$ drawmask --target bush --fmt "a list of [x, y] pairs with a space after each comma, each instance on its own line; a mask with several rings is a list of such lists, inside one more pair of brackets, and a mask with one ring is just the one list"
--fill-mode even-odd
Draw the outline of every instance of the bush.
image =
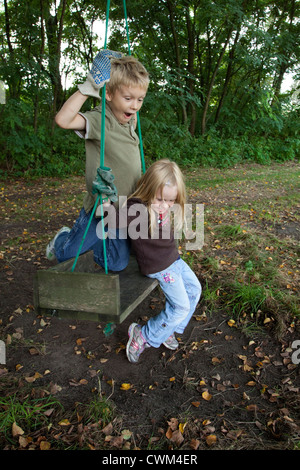
[[85, 155], [84, 142], [77, 137], [74, 132], [64, 131], [56, 127], [51, 133], [51, 120], [46, 118], [39, 121], [39, 126], [35, 132], [32, 125], [30, 123], [32, 119], [32, 106], [24, 102], [11, 99], [5, 106], [1, 121], [2, 127], [2, 132], [0, 136], [0, 143], [2, 150], [0, 157], [0, 174], [2, 177], [9, 173], [15, 176], [27, 175], [34, 176], [60, 176], [80, 173], [84, 170], [85, 164]]
[[243, 162], [253, 162], [261, 164], [269, 164], [273, 161], [283, 161], [299, 159], [300, 147], [300, 140], [292, 137], [284, 139], [277, 137], [270, 137], [266, 138], [261, 136], [243, 137], [223, 137], [217, 132], [213, 130], [205, 136], [201, 137], [192, 137], [186, 128], [165, 125], [164, 128], [157, 129], [155, 125], [147, 126], [144, 138], [145, 154], [152, 160], [157, 160], [161, 158], [169, 158], [184, 166], [218, 167], [221, 168], [230, 167]]
[[[297, 133], [287, 135], [287, 125], [284, 129], [282, 135], [278, 133], [268, 137], [254, 132], [240, 135], [236, 134], [228, 135], [228, 129], [221, 132], [212, 126], [205, 136], [192, 137], [189, 132], [187, 126], [178, 125], [175, 114], [172, 110], [172, 100], [164, 100], [165, 105], [164, 112], [161, 112], [158, 102], [152, 100], [153, 106], [149, 111], [145, 105], [145, 112], [141, 119], [141, 123], [145, 156], [149, 162], [164, 158], [169, 158], [184, 166], [217, 167], [221, 168], [230, 167], [243, 162], [254, 162], [262, 164], [269, 164], [273, 161], [283, 161], [299, 159], [300, 141], [297, 137]], [[0, 157], [0, 177], [10, 173], [14, 176], [63, 176], [73, 174], [83, 174], [85, 166], [85, 154], [84, 141], [78, 138], [74, 132], [63, 130], [57, 127], [52, 131], [52, 124], [49, 114], [49, 110], [40, 117], [37, 130], [35, 132], [32, 125], [33, 108], [32, 104], [21, 100], [10, 99], [3, 109], [0, 119], [2, 130], [0, 137], [0, 143], [2, 150]], [[155, 120], [152, 116], [157, 111]]]

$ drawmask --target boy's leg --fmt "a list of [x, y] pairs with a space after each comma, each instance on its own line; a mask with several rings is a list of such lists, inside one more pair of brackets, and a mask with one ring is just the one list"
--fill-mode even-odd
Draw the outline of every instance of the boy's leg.
[[[83, 208], [79, 216], [70, 232], [60, 233], [55, 241], [55, 255], [58, 261], [61, 262], [76, 256], [86, 229], [90, 219], [90, 213], [87, 214]], [[115, 234], [111, 234], [112, 238], [109, 238], [110, 232], [105, 240], [106, 248], [107, 269], [113, 271], [121, 271], [128, 265], [130, 253], [130, 245], [128, 239], [119, 239], [119, 231]], [[81, 249], [81, 254], [93, 249], [95, 262], [104, 268], [105, 266], [104, 257], [103, 240], [98, 238], [97, 231], [97, 226], [99, 223], [99, 218], [93, 217], [90, 224], [85, 240]]]
[[[116, 238], [109, 238], [109, 233], [105, 241], [106, 251], [106, 259], [108, 271], [109, 270], [118, 272], [124, 270], [127, 266], [129, 261], [130, 253], [130, 244], [129, 239], [122, 239], [118, 238], [119, 234], [117, 230]], [[93, 247], [94, 254], [94, 258], [95, 262], [105, 268], [104, 254], [103, 241], [98, 239], [97, 243]]]
[[190, 302], [181, 274], [181, 260], [176, 260], [168, 269], [148, 276], [158, 280], [166, 298], [165, 308], [155, 317], [150, 318], [147, 323], [147, 324], [142, 327], [142, 333], [147, 342], [152, 346], [157, 348], [168, 339], [170, 335], [177, 331], [177, 326], [182, 324], [186, 318], [190, 313]]
[[[87, 214], [83, 208], [82, 208], [80, 213], [72, 229], [68, 232], [64, 232], [59, 235], [55, 241], [55, 255], [59, 263], [67, 260], [71, 258], [76, 256], [90, 218], [90, 213]], [[94, 217], [91, 222], [90, 226], [83, 245], [81, 251], [82, 254], [87, 251], [97, 242], [98, 238], [96, 232], [96, 220]]]

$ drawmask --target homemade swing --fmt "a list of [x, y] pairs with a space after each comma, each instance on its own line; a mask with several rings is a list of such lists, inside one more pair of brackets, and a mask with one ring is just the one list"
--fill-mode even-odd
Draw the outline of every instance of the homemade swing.
[[[132, 255], [126, 269], [118, 274], [108, 273], [106, 255], [106, 240], [104, 230], [103, 203], [103, 194], [110, 196], [111, 201], [116, 197], [116, 193], [110, 168], [104, 166], [105, 128], [105, 101], [106, 85], [104, 84], [102, 92], [102, 114], [101, 127], [100, 166], [97, 171], [97, 176], [93, 186], [93, 191], [96, 195], [96, 200], [86, 229], [79, 248], [76, 257], [43, 271], [37, 271], [34, 280], [34, 302], [35, 310], [40, 314], [56, 316], [60, 318], [111, 322], [106, 329], [109, 335], [113, 330], [113, 324], [119, 324], [142, 302], [157, 285], [157, 281], [146, 277], [140, 274], [136, 260]], [[94, 263], [92, 250], [81, 255], [81, 250], [93, 216], [98, 206], [100, 201], [100, 212], [104, 259], [104, 270]], [[139, 113], [137, 113], [137, 122], [141, 157], [142, 171], [145, 172], [145, 166]], [[123, 1], [128, 47], [128, 54], [131, 56], [126, 6], [126, 0]], [[104, 50], [106, 49], [110, 0], [107, 0]]]

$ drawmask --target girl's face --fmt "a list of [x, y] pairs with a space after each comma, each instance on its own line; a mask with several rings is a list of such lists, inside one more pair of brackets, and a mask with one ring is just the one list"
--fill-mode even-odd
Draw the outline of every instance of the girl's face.
[[156, 193], [156, 197], [153, 200], [151, 206], [154, 211], [159, 214], [162, 214], [166, 212], [169, 208], [173, 206], [175, 202], [177, 197], [178, 191], [176, 186], [165, 185], [162, 190], [161, 192], [160, 190]]

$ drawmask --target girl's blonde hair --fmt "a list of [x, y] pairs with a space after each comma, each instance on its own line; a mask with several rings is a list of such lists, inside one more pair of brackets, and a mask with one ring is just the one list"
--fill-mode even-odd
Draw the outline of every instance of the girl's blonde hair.
[[156, 222], [152, 209], [151, 211], [151, 205], [159, 192], [163, 195], [163, 189], [165, 185], [173, 186], [177, 186], [177, 196], [172, 211], [174, 212], [175, 230], [181, 230], [184, 222], [184, 205], [186, 201], [186, 193], [183, 175], [177, 164], [167, 159], [163, 159], [152, 164], [138, 182], [136, 191], [129, 198], [139, 198], [146, 205], [150, 216], [150, 232], [152, 235]]
[[143, 65], [135, 58], [131, 56], [123, 56], [118, 59], [111, 59], [111, 70], [110, 79], [107, 84], [107, 88], [112, 95], [121, 86], [126, 86], [128, 87], [133, 86], [140, 87], [146, 91], [147, 91], [149, 84], [149, 75], [147, 71]]

